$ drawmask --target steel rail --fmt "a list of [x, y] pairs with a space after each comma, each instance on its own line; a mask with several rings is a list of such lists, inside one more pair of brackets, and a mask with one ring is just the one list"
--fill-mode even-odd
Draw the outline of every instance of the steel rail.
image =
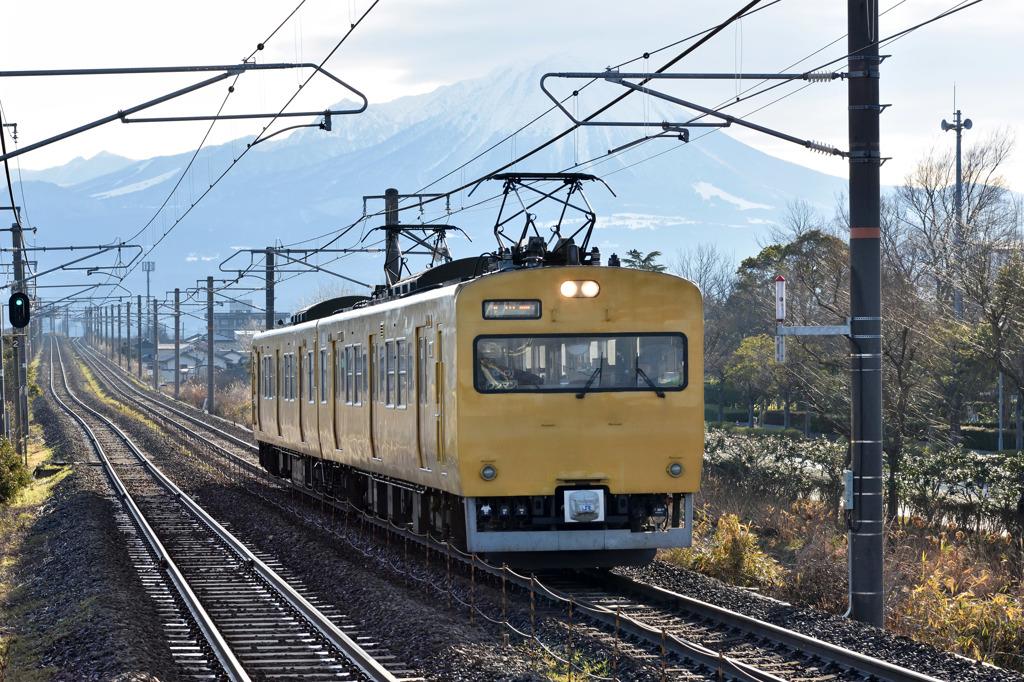
[[[53, 365], [53, 346], [51, 345], [49, 375], [51, 396], [84, 430], [117, 494], [179, 593], [221, 665], [230, 681], [249, 682], [250, 678], [180, 571], [149, 524], [115, 471], [93, 431], [79, 414], [57, 396], [54, 388]], [[80, 407], [101, 419], [106, 420], [76, 397], [67, 382], [67, 375], [62, 355], [58, 345], [57, 356], [61, 369], [61, 378], [66, 392]], [[120, 430], [110, 425], [137, 455], [137, 450]], [[51, 344], [57, 343], [51, 339]]]
[[873, 676], [885, 682], [943, 682], [938, 678], [884, 661], [769, 623], [684, 595], [652, 585], [636, 582], [624, 577], [612, 574], [602, 575], [591, 574], [601, 580], [613, 583], [620, 587], [639, 593], [654, 600], [676, 602], [695, 613], [725, 624], [784, 644], [792, 648]]
[[[348, 657], [349, 661], [374, 682], [397, 682], [398, 679], [329, 620], [271, 568], [254, 554], [240, 541], [214, 519], [193, 500], [172, 482], [123, 436], [150, 474], [232, 549], [237, 553], [298, 612], [328, 640]], [[219, 450], [226, 451], [200, 436], [193, 434]], [[121, 434], [121, 430], [111, 424], [111, 428]], [[203, 427], [215, 428], [203, 423]]]

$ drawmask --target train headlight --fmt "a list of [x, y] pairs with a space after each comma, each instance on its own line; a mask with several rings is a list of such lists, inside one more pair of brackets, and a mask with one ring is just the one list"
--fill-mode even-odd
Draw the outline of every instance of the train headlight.
[[590, 280], [566, 280], [560, 286], [560, 292], [564, 297], [573, 298], [592, 298], [597, 296], [600, 292], [600, 286], [596, 281]]
[[667, 469], [669, 474], [674, 477], [678, 477], [682, 475], [683, 471], [683, 466], [678, 462], [672, 462]]
[[491, 465], [485, 465], [480, 472], [481, 477], [486, 481], [491, 481], [495, 479], [497, 474], [496, 468]]

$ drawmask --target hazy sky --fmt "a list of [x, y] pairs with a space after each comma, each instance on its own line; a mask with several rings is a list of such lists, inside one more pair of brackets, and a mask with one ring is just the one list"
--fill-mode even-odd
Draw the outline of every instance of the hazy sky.
[[[718, 23], [739, 9], [743, 2], [565, 0], [485, 2], [478, 0], [381, 0], [325, 68], [366, 94], [372, 105], [483, 74], [514, 61], [537, 63], [552, 55], [568, 56], [580, 71], [597, 71], [660, 49]], [[259, 62], [320, 62], [371, 3], [367, 0], [308, 0], [294, 18], [268, 39], [298, 1], [179, 0], [170, 2], [52, 0], [44, 2], [5, 3], [0, 71], [239, 63], [266, 39]], [[883, 166], [883, 183], [897, 183], [920, 157], [934, 147], [944, 151], [955, 144], [954, 133], [941, 133], [940, 120], [952, 120], [954, 102], [975, 123], [964, 144], [1004, 131], [1020, 133], [1024, 94], [1024, 4], [1017, 0], [986, 0], [883, 46], [882, 101], [893, 105], [882, 116], [882, 155], [894, 158]], [[681, 72], [769, 72], [810, 70], [845, 55], [846, 2], [817, 0], [763, 0], [764, 10], [729, 28], [672, 69]], [[0, 78], [4, 122], [17, 124], [21, 147], [167, 93], [201, 76], [136, 76]], [[134, 159], [195, 149], [203, 138], [207, 124], [123, 124], [116, 122], [17, 158], [22, 168], [44, 168], [107, 151]], [[749, 121], [846, 149], [846, 84], [838, 81], [797, 90], [793, 86], [740, 104], [729, 112], [749, 116]], [[296, 90], [301, 78], [297, 72], [243, 75], [229, 102], [229, 112], [277, 111]], [[880, 36], [890, 36], [964, 3], [954, 0], [881, 0]], [[762, 135], [734, 130], [732, 134], [764, 151], [841, 177], [847, 175], [847, 164]], [[202, 114], [214, 112], [226, 94], [225, 82], [148, 113]], [[294, 108], [319, 111], [346, 96], [343, 90], [320, 77], [304, 90]], [[745, 87], [731, 80], [676, 90], [712, 107], [735, 97]], [[212, 141], [254, 136], [263, 124], [249, 121], [217, 124]], [[1004, 174], [1013, 189], [1024, 192], [1024, 138]], [[655, 71], [686, 45], [652, 53], [646, 68]], [[628, 68], [644, 71], [643, 60]], [[830, 69], [846, 70], [845, 60]]]

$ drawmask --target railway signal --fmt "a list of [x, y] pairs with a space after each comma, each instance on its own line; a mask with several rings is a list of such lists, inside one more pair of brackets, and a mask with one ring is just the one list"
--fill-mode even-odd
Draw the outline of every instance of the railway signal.
[[12, 326], [19, 329], [28, 326], [30, 319], [30, 303], [29, 298], [24, 292], [15, 292], [10, 297], [8, 305], [9, 319]]

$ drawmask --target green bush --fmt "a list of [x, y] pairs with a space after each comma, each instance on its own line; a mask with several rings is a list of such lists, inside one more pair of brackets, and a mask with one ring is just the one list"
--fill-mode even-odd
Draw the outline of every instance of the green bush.
[[19, 491], [31, 482], [31, 474], [18, 455], [10, 441], [5, 438], [0, 438], [0, 503], [9, 503], [17, 495]]

